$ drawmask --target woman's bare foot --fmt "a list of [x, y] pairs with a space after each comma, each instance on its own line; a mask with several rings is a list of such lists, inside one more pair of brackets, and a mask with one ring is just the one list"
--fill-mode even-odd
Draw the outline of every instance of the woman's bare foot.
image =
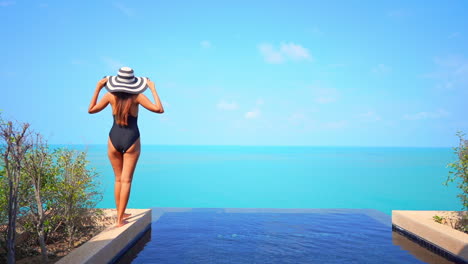
[[123, 218], [124, 219], [131, 217], [132, 214], [128, 213], [124, 213]]
[[119, 223], [118, 221], [114, 227], [119, 228], [117, 227], [121, 227], [128, 223], [127, 221], [123, 220]]
[[[123, 219], [128, 218], [133, 214], [129, 213], [124, 213], [123, 218]], [[116, 209], [112, 209], [114, 211], [118, 211]]]

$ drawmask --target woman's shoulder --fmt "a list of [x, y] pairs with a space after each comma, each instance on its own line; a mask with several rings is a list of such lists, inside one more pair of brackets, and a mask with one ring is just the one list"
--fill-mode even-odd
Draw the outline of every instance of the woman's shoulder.
[[115, 101], [115, 97], [112, 93], [108, 92], [106, 92], [103, 97], [103, 98], [107, 98], [108, 101], [112, 103]]
[[139, 101], [143, 98], [146, 98], [146, 96], [142, 93], [138, 93], [140, 94], [136, 94], [135, 99], [136, 102], [141, 102]]

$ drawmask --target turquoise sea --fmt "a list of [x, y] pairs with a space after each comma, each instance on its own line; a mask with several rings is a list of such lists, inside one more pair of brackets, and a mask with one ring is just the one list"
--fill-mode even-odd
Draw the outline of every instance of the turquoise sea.
[[[460, 210], [461, 206], [457, 195], [459, 191], [454, 183], [448, 186], [442, 185], [448, 174], [447, 164], [457, 159], [451, 148], [351, 147], [218, 146], [177, 146], [143, 145], [140, 159], [135, 172], [128, 208], [173, 207], [219, 208], [343, 208], [376, 209], [390, 215], [392, 210]], [[104, 196], [98, 207], [105, 208], [115, 208], [113, 193], [113, 172], [106, 153], [107, 145], [97, 145], [81, 146], [74, 145], [69, 147], [87, 151], [89, 159], [100, 175]]]

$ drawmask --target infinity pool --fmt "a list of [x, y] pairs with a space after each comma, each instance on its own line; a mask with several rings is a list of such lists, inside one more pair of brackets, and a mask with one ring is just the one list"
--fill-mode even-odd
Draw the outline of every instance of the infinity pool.
[[442, 263], [452, 263], [406, 239], [392, 231], [390, 216], [376, 210], [344, 209], [249, 209], [209, 208], [153, 208], [153, 222], [150, 230], [140, 244], [126, 254], [118, 263], [272, 263]]

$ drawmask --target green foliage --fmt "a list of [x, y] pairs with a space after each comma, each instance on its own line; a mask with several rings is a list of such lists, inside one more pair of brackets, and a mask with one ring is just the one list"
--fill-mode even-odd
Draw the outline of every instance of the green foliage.
[[468, 215], [464, 215], [461, 222], [459, 230], [463, 232], [468, 233]]
[[458, 187], [462, 192], [456, 196], [460, 198], [462, 206], [462, 210], [468, 210], [468, 140], [464, 139], [465, 134], [460, 131], [458, 131], [456, 135], [459, 137], [459, 145], [453, 148], [455, 154], [457, 155], [458, 159], [457, 161], [450, 163], [446, 166], [450, 169], [445, 185], [452, 182], [456, 182]]
[[[7, 224], [8, 220], [8, 202], [7, 197], [8, 199], [6, 172], [3, 165], [2, 166], [2, 161], [0, 161], [0, 225], [4, 225]], [[7, 250], [6, 245], [6, 231], [2, 232], [0, 232], [0, 248], [1, 248], [5, 251]]]
[[[4, 185], [3, 187], [4, 180], [5, 182], [6, 173], [5, 168], [3, 163], [3, 159], [0, 158], [0, 224], [3, 224], [4, 222], [2, 216], [2, 214], [5, 214], [6, 203], [6, 189]], [[4, 152], [3, 151], [1, 147], [2, 147], [3, 142], [0, 142], [0, 153]], [[1, 114], [1, 109], [0, 111], [0, 124], [4, 122], [3, 121]], [[5, 204], [2, 203], [4, 203], [5, 201]]]
[[[3, 160], [0, 159], [0, 225], [8, 225], [8, 213], [9, 187], [9, 181]], [[26, 202], [23, 198], [28, 191], [27, 185], [20, 179], [18, 191], [19, 193], [18, 197], [18, 201], [19, 209], [17, 213], [18, 217], [20, 218], [27, 213], [27, 209], [25, 208]], [[0, 246], [6, 251], [7, 232], [6, 228], [0, 231]], [[18, 229], [22, 229], [22, 226], [17, 226]], [[22, 176], [19, 177], [23, 180]], [[0, 150], [0, 156], [2, 153]]]
[[55, 151], [57, 176], [56, 183], [57, 188], [56, 191], [58, 200], [62, 214], [64, 223], [66, 224], [69, 241], [69, 246], [72, 246], [74, 239], [73, 235], [77, 227], [84, 224], [85, 219], [89, 218], [89, 209], [94, 208], [97, 203], [102, 199], [102, 195], [98, 188], [98, 183], [96, 180], [97, 173], [92, 169], [87, 169], [88, 162], [86, 158], [86, 152], [82, 152], [65, 148], [62, 148]]
[[[18, 169], [15, 175], [17, 179], [17, 184], [14, 192], [17, 198], [18, 210], [14, 216], [18, 218], [16, 227], [27, 231], [32, 234], [31, 238], [32, 244], [27, 245], [29, 252], [32, 245], [36, 246], [38, 237], [47, 238], [47, 234], [54, 234], [54, 239], [61, 236], [65, 229], [68, 233], [71, 246], [74, 239], [73, 235], [76, 231], [92, 225], [92, 221], [98, 217], [100, 210], [90, 210], [102, 199], [102, 194], [95, 170], [88, 168], [89, 162], [84, 152], [63, 148], [50, 150], [47, 144], [42, 141], [39, 133], [33, 134], [28, 131], [23, 138], [8, 136], [4, 133], [0, 139], [0, 225], [8, 224], [8, 215], [11, 175], [5, 162], [10, 162], [10, 171], [12, 166]], [[7, 147], [16, 143], [21, 144], [27, 142], [31, 147], [13, 157], [18, 159], [14, 160], [7, 155]], [[16, 128], [13, 122], [3, 120], [0, 111], [0, 128]], [[0, 246], [5, 247], [7, 239], [5, 229], [0, 229]], [[7, 258], [0, 253], [0, 262]], [[21, 158], [21, 166], [17, 166], [18, 162], [15, 161]], [[11, 134], [14, 135], [15, 130], [10, 130]]]
[[7, 216], [8, 218], [7, 211], [7, 186], [6, 173], [1, 161], [0, 162], [0, 225], [7, 223]]
[[440, 216], [435, 215], [434, 217], [433, 215], [433, 220], [438, 223], [442, 224], [442, 223], [445, 218]]
[[46, 239], [55, 222], [48, 221], [59, 213], [56, 195], [56, 178], [53, 159], [47, 143], [45, 142], [40, 134], [33, 135], [33, 146], [29, 152], [25, 154], [25, 165], [23, 171], [23, 180], [28, 191], [21, 196], [26, 203], [27, 213], [22, 217], [20, 221], [23, 227], [32, 234], [34, 234], [41, 247], [42, 262], [46, 263], [48, 259]]

